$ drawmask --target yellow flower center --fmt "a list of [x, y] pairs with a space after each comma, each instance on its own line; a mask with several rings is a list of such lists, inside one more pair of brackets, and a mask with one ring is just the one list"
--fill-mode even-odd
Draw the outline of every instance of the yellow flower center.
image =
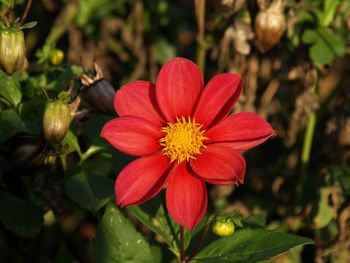
[[191, 159], [195, 159], [197, 154], [201, 153], [200, 151], [201, 147], [206, 147], [203, 143], [204, 140], [209, 139], [202, 135], [206, 131], [201, 129], [202, 125], [198, 124], [190, 118], [186, 119], [183, 117], [177, 119], [175, 123], [168, 123], [167, 127], [162, 127], [161, 130], [165, 133], [164, 137], [160, 139], [160, 145], [163, 146], [163, 154], [169, 157], [171, 162], [178, 161], [176, 162], [180, 163], [184, 161], [188, 161]]

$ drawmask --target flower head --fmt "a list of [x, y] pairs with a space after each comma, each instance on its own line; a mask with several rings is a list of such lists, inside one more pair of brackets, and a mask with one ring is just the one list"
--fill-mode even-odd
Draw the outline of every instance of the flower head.
[[119, 175], [115, 183], [116, 203], [122, 206], [127, 206], [140, 204], [150, 199], [166, 187], [166, 203], [168, 211], [179, 224], [189, 229], [193, 229], [202, 220], [207, 208], [207, 192], [205, 183], [221, 185], [244, 183], [245, 161], [240, 152], [258, 145], [274, 135], [274, 131], [266, 121], [254, 113], [240, 113], [229, 116], [230, 111], [240, 95], [242, 86], [242, 78], [236, 74], [226, 73], [220, 74], [211, 79], [204, 89], [203, 76], [199, 68], [192, 62], [183, 58], [175, 58], [166, 63], [161, 69], [156, 81], [156, 85], [146, 81], [137, 81], [126, 84], [117, 91], [114, 101], [115, 110], [120, 117], [106, 123], [100, 135], [116, 148], [124, 153], [140, 157], [126, 166]]

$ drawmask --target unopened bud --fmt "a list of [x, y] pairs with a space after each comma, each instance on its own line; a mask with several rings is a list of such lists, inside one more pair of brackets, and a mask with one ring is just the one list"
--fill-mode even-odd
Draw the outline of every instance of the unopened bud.
[[23, 31], [19, 29], [15, 28], [0, 28], [0, 69], [6, 72], [7, 74], [11, 75], [16, 72], [22, 69], [24, 65], [25, 59], [25, 44]]
[[54, 145], [60, 143], [65, 136], [69, 128], [71, 118], [70, 111], [69, 107], [67, 103], [60, 100], [56, 100], [56, 101], [48, 103], [45, 110], [43, 120], [43, 126], [45, 139], [51, 144]]
[[62, 50], [58, 49], [54, 49], [51, 53], [50, 57], [50, 61], [53, 65], [57, 65], [61, 64], [64, 58], [64, 52]]
[[235, 226], [231, 219], [219, 219], [217, 220], [216, 220], [212, 226], [212, 231], [217, 235], [223, 237], [231, 236], [234, 232], [235, 230]]

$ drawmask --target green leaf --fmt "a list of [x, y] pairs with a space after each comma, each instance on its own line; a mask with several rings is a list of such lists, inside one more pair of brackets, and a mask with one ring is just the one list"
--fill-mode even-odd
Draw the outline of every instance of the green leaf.
[[330, 25], [330, 24], [333, 20], [338, 6], [340, 2], [339, 0], [325, 0], [324, 2], [324, 6], [322, 15], [320, 18], [320, 25], [326, 27]]
[[83, 170], [88, 174], [93, 174], [103, 176], [107, 176], [114, 175], [115, 173], [113, 167], [111, 158], [104, 158], [100, 155], [94, 155], [94, 156], [85, 161], [82, 165]]
[[310, 239], [286, 233], [262, 229], [243, 229], [237, 231], [233, 236], [229, 237], [221, 238], [213, 242], [203, 249], [195, 258], [195, 262], [209, 262], [207, 263], [216, 262], [224, 263], [226, 262], [245, 263], [247, 262], [252, 263], [270, 259], [288, 251], [290, 249], [300, 245], [313, 244], [314, 242]]
[[29, 29], [34, 27], [38, 24], [37, 23], [36, 21], [31, 21], [33, 22], [29, 22], [24, 24], [19, 28], [24, 29]]
[[14, 7], [15, 1], [16, 0], [0, 0], [0, 2], [7, 6], [7, 7], [12, 8]]
[[22, 119], [26, 127], [28, 132], [32, 134], [39, 135], [41, 134], [43, 129], [41, 121], [43, 116], [43, 112], [45, 104], [45, 100], [39, 99], [32, 97], [31, 99], [25, 102], [20, 104], [18, 108], [18, 112]]
[[64, 242], [61, 242], [59, 246], [58, 251], [55, 258], [54, 263], [68, 263], [66, 262], [73, 263], [78, 263], [78, 261], [76, 261], [70, 252], [68, 248], [65, 244]]
[[343, 194], [347, 196], [350, 196], [350, 168], [342, 166], [331, 166], [326, 169], [327, 174], [326, 181], [325, 179], [326, 186], [331, 186], [340, 185], [342, 188]]
[[161, 64], [163, 64], [176, 56], [175, 48], [164, 38], [158, 38], [155, 42], [156, 58], [157, 62]]
[[9, 109], [4, 111], [0, 112], [0, 143], [4, 142], [11, 137], [18, 133], [27, 131], [26, 126], [20, 116], [17, 112], [11, 109]]
[[136, 218], [151, 230], [157, 234], [161, 237], [169, 244], [171, 244], [171, 239], [160, 227], [156, 225], [152, 222], [152, 218], [146, 213], [138, 206], [132, 206], [128, 207], [128, 209]]
[[[162, 201], [162, 194], [159, 194], [141, 206], [134, 206], [128, 207], [128, 210], [139, 220], [151, 230], [157, 234], [159, 239], [164, 240], [168, 245], [170, 249], [173, 253], [177, 255], [179, 253], [178, 249], [180, 225], [175, 222], [166, 210]], [[191, 238], [201, 230], [205, 227], [208, 218], [205, 216], [200, 223], [196, 227], [192, 232], [184, 228], [184, 246], [186, 250], [190, 244]]]
[[40, 208], [32, 204], [19, 199], [11, 194], [7, 192], [0, 191], [0, 220], [5, 227], [9, 230], [21, 236], [30, 237], [34, 235], [39, 232], [43, 224], [43, 213]]
[[317, 229], [319, 229], [324, 227], [330, 223], [332, 219], [336, 217], [336, 208], [332, 207], [329, 203], [330, 188], [326, 187], [320, 189], [320, 198], [318, 204], [318, 210], [316, 215], [314, 219], [314, 224]]
[[160, 246], [155, 245], [151, 245], [151, 250], [154, 261], [154, 263], [161, 263], [162, 261], [162, 250]]
[[344, 56], [346, 52], [345, 41], [338, 36], [333, 34], [329, 29], [325, 28], [319, 28], [315, 30], [307, 29], [303, 34], [302, 39], [303, 43], [307, 44], [311, 44], [309, 51], [309, 56], [317, 66], [323, 66], [331, 63], [334, 58], [338, 56]]
[[327, 28], [321, 28], [317, 30], [317, 31], [321, 37], [328, 45], [332, 50], [334, 52], [335, 56], [344, 56], [346, 53], [346, 44], [344, 40], [333, 32]]
[[80, 0], [79, 3], [79, 10], [77, 14], [76, 21], [77, 25], [80, 27], [86, 27], [86, 26], [93, 18], [100, 17], [104, 17], [108, 16], [109, 13], [116, 9], [117, 5], [116, 6], [115, 1], [107, 0]]
[[102, 128], [108, 121], [112, 119], [112, 117], [111, 116], [103, 115], [95, 115], [97, 116], [93, 117], [88, 120], [83, 124], [83, 128], [87, 136], [91, 143], [91, 144], [100, 145], [106, 144], [105, 140], [102, 139], [100, 135]]
[[68, 130], [68, 131], [62, 142], [63, 144], [67, 144], [68, 145], [68, 149], [67, 152], [64, 153], [67, 154], [74, 152], [78, 152], [76, 153], [80, 156], [82, 155], [79, 143], [78, 142], [77, 136], [70, 130]]
[[297, 16], [297, 21], [299, 24], [308, 23], [314, 23], [316, 19], [310, 12], [302, 10], [298, 10], [297, 12], [296, 10]]
[[68, 195], [71, 199], [82, 207], [91, 211], [97, 211], [107, 203], [109, 202], [112, 197], [114, 193], [114, 183], [112, 179], [94, 174], [88, 174], [82, 171], [69, 178], [65, 184], [65, 189]]
[[22, 98], [22, 94], [20, 88], [20, 84], [17, 76], [15, 75], [9, 76], [3, 72], [1, 70], [0, 72], [0, 96], [1, 96], [7, 101], [13, 105], [16, 106], [20, 103]]
[[145, 240], [141, 234], [137, 232], [131, 222], [127, 220], [118, 208], [113, 204], [111, 203], [107, 205], [105, 213], [103, 216], [102, 220], [97, 229], [96, 237], [93, 244], [93, 250], [94, 262], [105, 263], [149, 263], [154, 263], [149, 244]]
[[247, 218], [243, 220], [244, 226], [246, 227], [248, 226], [252, 228], [258, 228], [265, 227], [266, 225], [266, 220], [267, 214], [263, 212], [262, 212], [255, 214], [251, 215]]

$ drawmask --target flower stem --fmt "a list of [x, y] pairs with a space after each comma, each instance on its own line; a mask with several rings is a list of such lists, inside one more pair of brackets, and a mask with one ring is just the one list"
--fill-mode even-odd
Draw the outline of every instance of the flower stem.
[[312, 112], [309, 117], [305, 133], [301, 159], [302, 163], [307, 165], [309, 163], [311, 152], [313, 138], [316, 124], [316, 113], [314, 112]]
[[189, 258], [188, 257], [188, 262], [194, 258], [200, 250], [200, 249], [207, 234], [209, 230], [210, 224], [207, 224], [202, 233], [197, 243], [195, 248], [193, 250]]
[[[316, 111], [313, 111], [310, 115], [308, 119], [307, 125], [305, 131], [302, 151], [301, 160], [301, 164], [300, 175], [297, 187], [297, 202], [302, 208], [306, 204], [308, 200], [307, 195], [313, 192], [309, 189], [312, 184], [308, 175], [308, 168], [311, 154], [312, 144], [314, 136], [317, 119]], [[314, 71], [314, 83], [311, 90], [313, 94], [317, 94], [318, 80], [318, 73], [316, 69]]]
[[29, 12], [30, 8], [32, 4], [32, 0], [28, 0], [27, 3], [25, 10], [20, 20], [19, 24], [22, 25], [24, 22]]
[[195, 6], [197, 25], [198, 26], [197, 41], [198, 46], [197, 53], [197, 58], [196, 60], [197, 64], [202, 71], [204, 71], [205, 67], [205, 60], [207, 47], [205, 41], [205, 0], [194, 0]]
[[74, 0], [76, 1], [69, 1], [68, 3], [58, 16], [57, 22], [56, 22], [54, 26], [51, 30], [46, 40], [45, 44], [48, 45], [55, 45], [58, 40], [63, 36], [73, 22], [73, 21], [76, 16], [78, 12], [78, 1]]
[[180, 226], [180, 231], [179, 248], [180, 252], [179, 261], [180, 263], [184, 263], [186, 262], [185, 258], [184, 243], [184, 230], [183, 226]]

